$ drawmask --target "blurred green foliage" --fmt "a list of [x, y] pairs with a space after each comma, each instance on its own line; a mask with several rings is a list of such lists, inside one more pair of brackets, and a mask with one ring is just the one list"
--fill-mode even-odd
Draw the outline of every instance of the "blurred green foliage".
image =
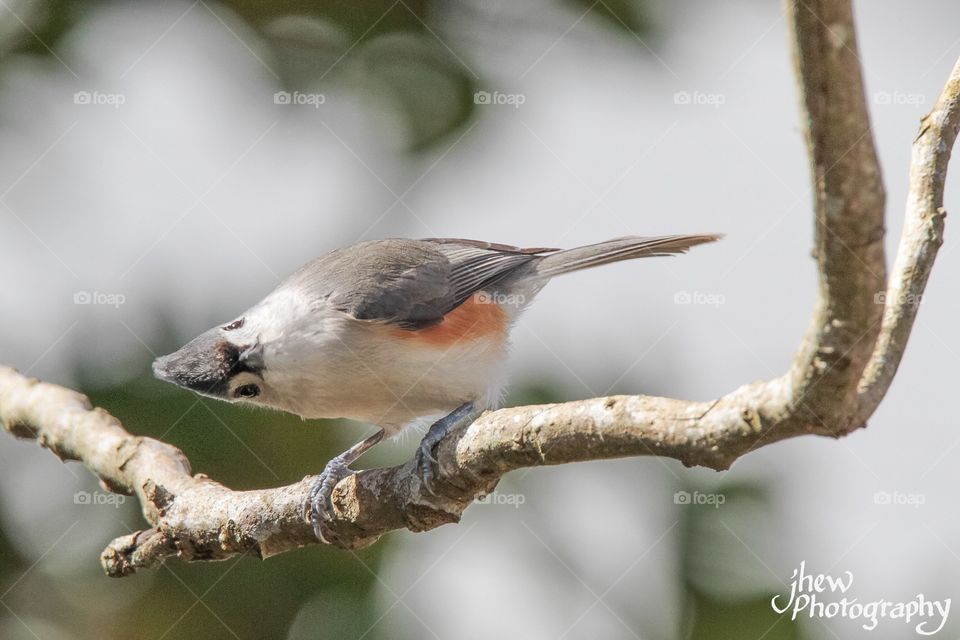
[[[763, 593], [764, 580], [758, 578], [757, 574], [770, 571], [748, 546], [753, 542], [748, 531], [762, 531], [763, 536], [771, 536], [771, 527], [760, 527], [759, 523], [776, 521], [768, 488], [758, 483], [727, 482], [715, 487], [690, 486], [680, 489], [689, 493], [723, 497], [722, 506], [696, 505], [681, 510], [681, 536], [680, 555], [682, 582], [686, 595], [684, 615], [685, 638], [692, 640], [738, 640], [746, 638], [762, 638], [766, 640], [797, 640], [801, 637], [797, 623], [775, 612], [771, 606], [769, 593]], [[749, 530], [737, 533], [738, 528]]]
[[[293, 0], [227, 0], [220, 3], [206, 3], [212, 10], [241, 18], [270, 51], [269, 66], [290, 90], [320, 90], [328, 83], [343, 83], [392, 109], [404, 124], [406, 145], [411, 152], [425, 151], [461, 130], [475, 115], [474, 93], [485, 85], [482, 78], [445, 38], [443, 18], [445, 10], [465, 11], [476, 21], [478, 30], [498, 28], [468, 3], [447, 3], [436, 0], [366, 0], [362, 2]], [[32, 4], [32, 11], [21, 19], [30, 26], [4, 45], [5, 51], [47, 55], [80, 19], [110, 4], [99, 0], [80, 3], [67, 0], [49, 0]], [[587, 13], [617, 32], [648, 35], [652, 26], [643, 3], [636, 0], [605, 0], [599, 3], [586, 0], [564, 0], [561, 5], [579, 13]], [[535, 28], [536, 23], [517, 25], [518, 29]]]
[[596, 2], [596, 0], [568, 0], [578, 11], [591, 11], [597, 17], [608, 22], [609, 26], [618, 31], [627, 31], [638, 36], [648, 36], [652, 31], [653, 26], [646, 3], [641, 3], [634, 0], [603, 0], [603, 2]]

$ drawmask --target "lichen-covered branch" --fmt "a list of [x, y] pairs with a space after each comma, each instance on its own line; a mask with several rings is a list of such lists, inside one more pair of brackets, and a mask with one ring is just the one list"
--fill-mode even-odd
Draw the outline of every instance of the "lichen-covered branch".
[[[426, 493], [413, 464], [361, 472], [338, 483], [333, 495], [336, 518], [330, 527], [339, 546], [361, 548], [393, 529], [424, 531], [456, 520], [476, 497], [493, 489], [505, 472], [524, 467], [643, 455], [667, 456], [689, 464], [724, 469], [753, 448], [802, 434], [843, 435], [865, 424], [887, 390], [901, 358], [943, 233], [943, 185], [951, 149], [960, 126], [960, 60], [915, 142], [904, 231], [890, 282], [886, 282], [883, 250], [884, 192], [869, 124], [849, 0], [788, 0], [796, 67], [812, 171], [815, 247], [820, 286], [809, 328], [789, 370], [777, 379], [745, 385], [709, 403], [640, 396], [620, 396], [549, 405], [510, 408], [488, 413], [450, 434], [438, 447], [437, 496]], [[224, 559], [246, 551], [264, 557], [317, 542], [304, 512], [313, 478], [282, 488], [236, 492], [202, 475], [193, 475], [186, 457], [171, 445], [129, 434], [117, 420], [74, 391], [26, 378], [10, 368], [0, 366], [0, 423], [17, 437], [35, 438], [63, 459], [82, 461], [112, 491], [137, 495], [150, 528], [112, 541], [101, 558], [108, 575], [120, 576], [158, 564], [175, 555], [187, 560]]]

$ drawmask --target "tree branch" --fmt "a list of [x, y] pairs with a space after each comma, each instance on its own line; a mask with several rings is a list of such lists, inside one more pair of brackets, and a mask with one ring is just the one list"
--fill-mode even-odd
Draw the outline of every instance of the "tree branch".
[[960, 125], [960, 60], [959, 58], [934, 108], [922, 119], [919, 132], [913, 143], [905, 221], [892, 276], [884, 293], [878, 295], [877, 301], [885, 304], [881, 328], [873, 353], [858, 388], [859, 399], [858, 420], [864, 421], [874, 412], [889, 388], [906, 347], [930, 273], [943, 239], [945, 213], [943, 198], [948, 165]]
[[885, 282], [885, 264], [883, 248], [885, 194], [870, 127], [861, 74], [851, 4], [848, 0], [791, 0], [787, 2], [788, 18], [792, 24], [793, 52], [811, 168], [815, 210], [815, 248], [820, 284], [818, 300], [805, 337], [788, 375], [795, 393], [797, 419], [807, 422], [816, 432], [842, 435], [864, 424], [856, 420], [857, 386], [850, 381], [858, 380], [873, 350], [879, 330], [883, 307], [875, 302], [875, 294], [883, 290]]
[[[336, 517], [332, 527], [340, 547], [357, 548], [370, 544], [385, 532], [402, 528], [421, 532], [456, 520], [477, 497], [492, 490], [504, 473], [524, 467], [642, 455], [668, 456], [690, 465], [722, 469], [756, 447], [806, 433], [838, 437], [864, 425], [887, 390], [901, 359], [942, 234], [944, 181], [951, 148], [960, 127], [960, 60], [915, 142], [905, 225], [892, 279], [886, 287], [883, 248], [884, 192], [867, 113], [849, 0], [789, 0], [787, 12], [793, 28], [794, 55], [812, 170], [819, 293], [808, 331], [787, 374], [773, 380], [748, 384], [710, 403], [641, 396], [619, 396], [550, 405], [511, 408], [487, 413], [448, 436], [438, 447], [437, 496], [426, 494], [412, 462], [396, 467], [363, 471], [338, 483], [333, 496]], [[36, 439], [64, 460], [80, 460], [112, 491], [136, 495], [152, 528], [113, 540], [101, 558], [108, 575], [123, 576], [177, 555], [186, 560], [224, 559], [248, 551], [264, 557], [317, 542], [303, 512], [313, 478], [276, 489], [236, 492], [200, 474], [193, 476], [187, 459], [178, 449], [156, 440], [130, 435], [108, 412], [92, 408], [85, 395], [23, 377], [11, 368], [0, 367], [0, 422], [15, 436]]]

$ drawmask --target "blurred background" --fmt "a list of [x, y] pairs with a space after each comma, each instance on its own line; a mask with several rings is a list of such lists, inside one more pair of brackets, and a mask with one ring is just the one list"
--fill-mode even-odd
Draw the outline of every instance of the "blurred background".
[[[161, 438], [185, 450], [195, 469], [238, 489], [281, 485], [320, 471], [327, 460], [370, 430], [363, 425], [298, 419], [206, 400], [151, 379], [150, 360], [257, 301], [298, 265], [337, 246], [388, 236], [470, 237], [521, 245], [566, 247], [626, 234], [724, 232], [726, 240], [681, 258], [624, 263], [565, 277], [548, 286], [514, 331], [510, 405], [634, 392], [704, 400], [785, 370], [807, 324], [815, 291], [809, 182], [782, 6], [756, 0], [370, 1], [98, 2], [0, 0], [0, 361], [36, 377], [82, 389], [136, 433]], [[960, 340], [956, 332], [959, 255], [949, 229], [900, 373], [870, 426], [840, 441], [806, 437], [762, 448], [721, 474], [650, 457], [534, 470], [507, 475], [492, 499], [468, 509], [462, 523], [424, 534], [396, 532], [357, 554], [319, 546], [269, 559], [188, 565], [177, 561], [120, 581], [103, 577], [97, 557], [108, 540], [145, 526], [133, 501], [106, 494], [80, 465], [62, 464], [35, 444], [0, 436], [0, 638], [624, 638], [901, 638], [914, 636], [913, 625], [886, 619], [868, 633], [858, 621], [777, 615], [770, 598], [789, 593], [793, 570], [855, 576], [851, 595], [863, 601], [960, 596], [960, 522], [956, 513], [958, 421], [941, 401], [956, 392]], [[900, 232], [911, 141], [960, 52], [960, 5], [946, 0], [857, 2], [856, 8], [867, 93], [888, 191], [888, 250], [891, 261]], [[378, 447], [359, 467], [398, 464], [411, 456], [417, 436]], [[960, 201], [956, 166], [947, 187], [947, 208]], [[960, 613], [953, 614], [939, 636], [960, 635]]]

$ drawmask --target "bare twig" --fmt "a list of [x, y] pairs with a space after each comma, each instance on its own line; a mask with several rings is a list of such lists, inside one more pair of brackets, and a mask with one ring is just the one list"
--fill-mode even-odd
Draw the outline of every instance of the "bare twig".
[[948, 164], [960, 124], [960, 60], [959, 58], [933, 110], [922, 119], [920, 129], [913, 145], [905, 223], [891, 277], [885, 292], [877, 294], [877, 301], [885, 303], [881, 330], [868, 366], [860, 382], [858, 420], [864, 421], [874, 412], [889, 388], [904, 352], [937, 252], [943, 241], [943, 230], [946, 211], [943, 207], [943, 196]]
[[[943, 231], [942, 195], [950, 149], [960, 127], [960, 60], [933, 111], [924, 120], [914, 148], [906, 223], [891, 282], [886, 286], [883, 250], [884, 192], [869, 125], [849, 0], [788, 0], [795, 59], [812, 168], [819, 294], [809, 329], [787, 374], [771, 381], [751, 383], [709, 403], [640, 396], [618, 396], [551, 405], [519, 407], [492, 412], [451, 434], [438, 446], [439, 474], [436, 497], [425, 492], [412, 464], [364, 471], [339, 483], [333, 494], [336, 517], [332, 527], [340, 547], [355, 548], [369, 544], [385, 533], [402, 527], [419, 532], [456, 520], [477, 496], [492, 490], [504, 473], [524, 467], [641, 455], [669, 456], [687, 464], [723, 469], [753, 448], [801, 434], [844, 435], [864, 424], [886, 392], [902, 356]], [[36, 438], [63, 459], [82, 461], [112, 490], [137, 495], [151, 528], [112, 541], [101, 558], [108, 575], [122, 576], [177, 555], [188, 560], [221, 559], [249, 551], [264, 557], [317, 542], [304, 514], [312, 478], [283, 488], [235, 492], [204, 476], [192, 474], [186, 456], [170, 445], [126, 433], [117, 420], [74, 391], [24, 378], [11, 368], [0, 367], [0, 421], [15, 436]]]

